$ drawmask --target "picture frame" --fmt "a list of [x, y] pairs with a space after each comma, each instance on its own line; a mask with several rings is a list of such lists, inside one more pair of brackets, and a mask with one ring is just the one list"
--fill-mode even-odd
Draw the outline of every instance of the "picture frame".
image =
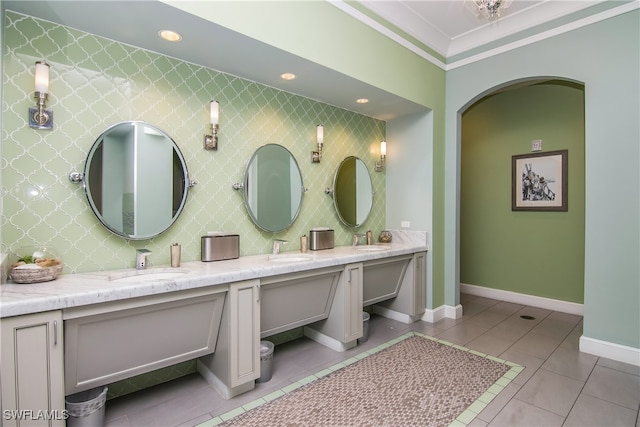
[[512, 211], [568, 211], [567, 197], [568, 193], [568, 178], [567, 174], [568, 164], [568, 150], [558, 150], [556, 151], [531, 153], [512, 156]]

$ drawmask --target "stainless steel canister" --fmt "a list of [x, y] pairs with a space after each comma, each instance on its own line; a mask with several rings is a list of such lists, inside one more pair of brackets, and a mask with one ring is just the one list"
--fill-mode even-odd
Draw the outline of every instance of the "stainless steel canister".
[[239, 257], [239, 235], [235, 234], [210, 234], [201, 237], [201, 260], [205, 262], [216, 261], [231, 259], [235, 259]]

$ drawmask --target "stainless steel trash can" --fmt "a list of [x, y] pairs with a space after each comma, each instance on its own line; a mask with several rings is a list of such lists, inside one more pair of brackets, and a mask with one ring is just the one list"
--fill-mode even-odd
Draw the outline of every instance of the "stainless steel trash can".
[[69, 417], [66, 422], [67, 427], [99, 427], [104, 426], [105, 408], [106, 398], [108, 387], [104, 386], [73, 394], [66, 397], [65, 402]]
[[271, 341], [260, 341], [260, 361], [261, 359], [260, 367], [261, 373], [260, 377], [256, 381], [257, 383], [261, 383], [269, 381], [272, 378], [274, 345]]
[[369, 326], [370, 314], [367, 312], [362, 312], [363, 328], [363, 333], [362, 337], [358, 339], [358, 342], [361, 343], [368, 341], [369, 337]]

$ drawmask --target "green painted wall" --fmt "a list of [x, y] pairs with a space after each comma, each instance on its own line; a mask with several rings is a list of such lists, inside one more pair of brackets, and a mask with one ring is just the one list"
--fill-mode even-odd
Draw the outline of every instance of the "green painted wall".
[[[444, 304], [444, 291], [441, 266], [441, 259], [443, 252], [442, 235], [438, 233], [435, 218], [441, 221], [442, 199], [437, 197], [437, 192], [442, 190], [442, 182], [434, 183], [436, 173], [442, 173], [441, 165], [434, 165], [435, 148], [433, 128], [434, 112], [414, 114], [388, 121], [387, 126], [388, 153], [386, 161], [387, 189], [386, 197], [387, 204], [386, 219], [388, 227], [394, 229], [400, 228], [403, 221], [409, 222], [411, 229], [428, 231], [427, 242], [431, 249], [427, 254], [427, 271], [434, 274], [427, 274], [427, 309], [434, 309]], [[434, 269], [434, 258], [436, 265]]]
[[640, 349], [640, 270], [637, 263], [640, 258], [640, 194], [637, 187], [640, 180], [640, 129], [638, 125], [640, 114], [640, 46], [640, 10], [635, 10], [473, 63], [447, 71], [447, 84], [445, 202], [445, 271], [446, 275], [445, 296], [447, 305], [456, 303], [459, 277], [459, 233], [456, 222], [460, 209], [458, 202], [460, 141], [460, 113], [477, 100], [510, 82], [539, 77], [558, 77], [584, 83], [585, 99], [585, 218], [584, 283], [584, 337]]
[[[464, 283], [583, 304], [584, 276], [584, 95], [582, 88], [550, 84], [530, 86], [500, 93], [477, 103], [463, 114], [462, 125], [460, 224], [460, 281]], [[543, 139], [543, 152], [568, 149], [568, 212], [512, 212], [511, 207], [511, 156], [531, 153], [530, 144], [535, 139]]]

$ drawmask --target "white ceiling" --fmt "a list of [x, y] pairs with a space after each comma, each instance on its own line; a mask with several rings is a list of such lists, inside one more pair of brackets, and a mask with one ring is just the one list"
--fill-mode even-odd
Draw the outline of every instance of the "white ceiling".
[[[163, 54], [231, 74], [376, 118], [387, 120], [426, 109], [421, 106], [345, 75], [245, 36], [156, 0], [131, 1], [113, 0], [104, 1], [100, 0], [2, 0], [2, 7]], [[452, 61], [471, 60], [483, 50], [495, 48], [497, 44], [510, 42], [599, 14], [604, 10], [631, 4], [637, 6], [638, 0], [514, 0], [499, 19], [492, 21], [476, 16], [470, 0], [361, 0], [354, 5], [341, 0], [330, 0], [331, 4], [337, 7], [445, 69], [452, 65]], [[179, 44], [170, 44], [157, 37], [158, 29], [173, 28], [184, 36]], [[284, 71], [293, 71], [301, 77], [292, 81], [284, 81], [278, 77]], [[362, 13], [362, 6], [380, 16], [374, 20]], [[373, 100], [368, 104], [356, 104], [355, 99], [363, 97]], [[402, 30], [420, 42], [414, 43], [402, 35]], [[435, 57], [428, 52], [429, 48], [438, 53], [442, 58]], [[242, 9], [251, 14], [251, 7], [244, 5]], [[202, 34], [206, 34], [207, 43], [202, 43]], [[400, 32], [394, 30], [394, 26], [401, 28]]]
[[445, 57], [455, 56], [503, 38], [572, 14], [604, 2], [600, 0], [527, 0], [503, 1], [500, 16], [490, 19], [485, 15], [481, 14], [472, 0], [395, 0], [391, 1], [377, 0], [363, 0], [359, 3], [395, 25]]

